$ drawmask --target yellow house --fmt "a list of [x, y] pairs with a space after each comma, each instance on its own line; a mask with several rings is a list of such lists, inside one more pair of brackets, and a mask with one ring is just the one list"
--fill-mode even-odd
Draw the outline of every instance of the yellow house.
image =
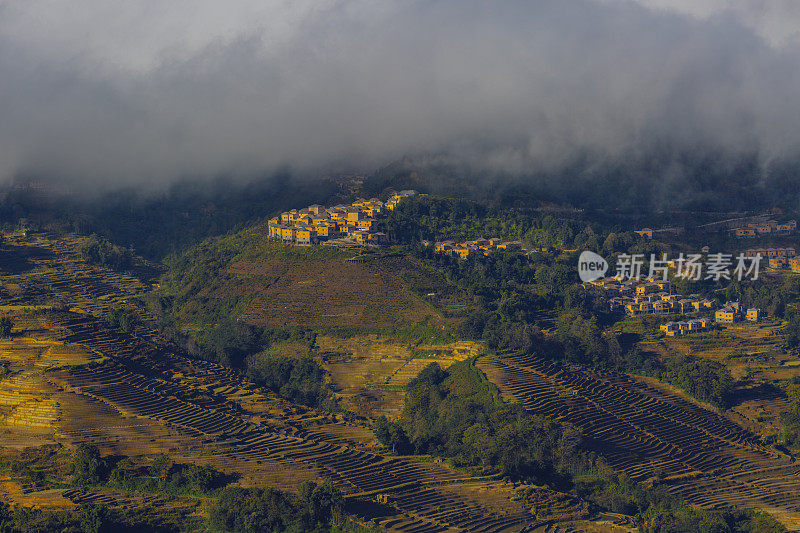
[[648, 284], [644, 285], [636, 286], [636, 295], [642, 295], [657, 291], [660, 288], [656, 285], [652, 284]]
[[346, 220], [349, 222], [357, 222], [363, 218], [362, 215], [361, 211], [357, 209], [348, 209], [346, 213]]
[[270, 220], [268, 224], [269, 236], [272, 237], [279, 237], [280, 235], [279, 226], [280, 228], [280, 222], [278, 218]]
[[736, 311], [732, 308], [726, 307], [716, 311], [715, 316], [716, 322], [721, 323], [734, 323], [736, 319]]
[[670, 303], [662, 301], [658, 301], [652, 304], [654, 313], [668, 313], [671, 308]]
[[366, 218], [368, 219], [364, 219], [357, 221], [357, 227], [360, 229], [364, 229], [368, 230], [372, 229], [372, 228], [374, 221], [373, 219]]
[[675, 322], [668, 322], [664, 324], [661, 324], [659, 329], [665, 333], [674, 332], [678, 330], [679, 330], [678, 324]]
[[698, 319], [694, 319], [687, 322], [690, 331], [695, 332], [704, 330], [708, 328], [708, 320], [704, 318], [700, 318]]
[[454, 253], [458, 255], [459, 257], [463, 259], [468, 257], [470, 253], [471, 249], [465, 246], [458, 246], [453, 249]]
[[295, 228], [288, 226], [284, 226], [280, 228], [280, 236], [282, 240], [287, 241], [293, 241], [295, 237], [295, 232], [296, 232]]
[[748, 308], [746, 314], [746, 319], [749, 321], [758, 321], [761, 317], [761, 313], [760, 309], [756, 308]]
[[310, 244], [316, 236], [316, 232], [313, 230], [305, 228], [307, 229], [298, 229], [295, 234], [296, 242], [303, 244]]
[[375, 216], [380, 214], [383, 210], [384, 204], [380, 200], [376, 199], [372, 199], [365, 202], [359, 206], [362, 212], [363, 212], [369, 216]]

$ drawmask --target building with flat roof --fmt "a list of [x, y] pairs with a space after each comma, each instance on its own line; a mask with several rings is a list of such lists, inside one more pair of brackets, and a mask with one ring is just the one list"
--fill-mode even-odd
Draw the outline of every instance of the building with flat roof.
[[715, 321], [718, 323], [733, 323], [737, 321], [738, 315], [738, 311], [731, 307], [724, 307], [716, 311], [715, 316]]

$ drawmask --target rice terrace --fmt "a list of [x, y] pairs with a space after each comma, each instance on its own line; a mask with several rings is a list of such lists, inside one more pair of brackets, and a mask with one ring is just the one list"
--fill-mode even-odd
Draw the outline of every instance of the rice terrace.
[[0, 2], [0, 533], [779, 533], [800, 530], [800, 12], [796, 2], [753, 0], [324, 1]]

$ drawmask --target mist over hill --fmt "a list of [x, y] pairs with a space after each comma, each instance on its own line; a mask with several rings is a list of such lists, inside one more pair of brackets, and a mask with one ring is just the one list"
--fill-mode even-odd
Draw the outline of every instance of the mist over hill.
[[77, 12], [69, 1], [0, 2], [0, 176], [6, 180], [21, 176], [64, 181], [74, 190], [114, 189], [120, 186], [157, 190], [177, 181], [232, 176], [244, 181], [284, 168], [299, 176], [326, 173], [333, 167], [364, 173], [407, 156], [422, 170], [447, 165], [449, 181], [468, 177], [479, 190], [520, 184], [538, 194], [573, 203], [618, 203], [649, 206], [712, 205], [783, 197], [800, 152], [800, 40], [795, 29], [800, 16], [792, 2], [643, 0], [562, 0], [481, 2], [446, 0], [437, 2], [361, 1], [238, 2], [116, 3], [88, 2]]

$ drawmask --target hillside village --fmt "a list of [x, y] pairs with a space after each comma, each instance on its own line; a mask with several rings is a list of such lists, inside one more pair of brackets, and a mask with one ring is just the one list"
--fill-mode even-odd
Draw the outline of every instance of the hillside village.
[[[611, 312], [624, 311], [627, 316], [650, 315], [666, 315], [671, 314], [682, 315], [709, 312], [716, 307], [715, 302], [695, 294], [683, 298], [679, 295], [673, 294], [671, 282], [652, 278], [645, 280], [629, 280], [621, 281], [612, 277], [592, 281], [583, 284], [585, 288], [596, 287], [602, 291]], [[762, 318], [762, 310], [755, 308], [746, 309], [740, 308], [739, 302], [726, 302], [722, 307], [714, 311], [714, 322], [721, 324], [731, 324], [742, 320], [757, 321]], [[711, 319], [700, 317], [688, 321], [668, 322], [660, 326], [660, 330], [670, 336], [689, 334], [708, 330], [711, 326]]]
[[[726, 232], [733, 237], [743, 239], [760, 237], [783, 236], [795, 234], [797, 230], [797, 222], [793, 219], [782, 222], [769, 218], [769, 217], [779, 212], [761, 215], [747, 216], [701, 224], [696, 229], [705, 232]], [[656, 229], [648, 227], [642, 228], [634, 231], [640, 236], [651, 240], [657, 235], [679, 235], [685, 232], [685, 227], [676, 226]]]
[[519, 242], [505, 242], [498, 238], [490, 238], [486, 239], [479, 239], [456, 243], [453, 241], [445, 241], [432, 243], [428, 241], [423, 241], [423, 245], [428, 246], [433, 245], [435, 253], [450, 254], [465, 259], [471, 255], [478, 254], [488, 255], [499, 250], [504, 250], [512, 248], [522, 248]]
[[340, 239], [361, 244], [385, 244], [389, 241], [385, 233], [378, 231], [376, 220], [388, 211], [392, 211], [403, 199], [416, 195], [416, 191], [404, 190], [391, 196], [385, 203], [376, 198], [358, 199], [349, 205], [338, 205], [328, 208], [315, 204], [299, 210], [295, 209], [281, 213], [280, 217], [270, 219], [268, 225], [270, 238], [294, 244], [311, 245], [334, 239]]
[[758, 255], [767, 260], [769, 267], [777, 270], [786, 269], [788, 268], [794, 272], [800, 272], [800, 257], [797, 255], [794, 247], [778, 248], [754, 248], [746, 250], [744, 253], [746, 257], [755, 257]]
[[[694, 431], [683, 419], [666, 428], [657, 465], [629, 460], [652, 433], [674, 418], [676, 406], [688, 413], [702, 413], [675, 393], [643, 388], [662, 381], [703, 402], [699, 386], [714, 393], [723, 368], [706, 362], [694, 351], [717, 349], [725, 363], [745, 365], [744, 357], [727, 358], [738, 353], [744, 336], [767, 335], [777, 320], [753, 327], [724, 327], [740, 320], [760, 320], [760, 310], [744, 309], [740, 302], [725, 302], [709, 293], [680, 296], [670, 280], [622, 281], [613, 277], [586, 284], [620, 314], [596, 322], [609, 325], [600, 335], [616, 335], [625, 342], [638, 335], [630, 354], [642, 357], [642, 366], [624, 367], [635, 360], [625, 359], [616, 368], [628, 369], [633, 378], [621, 380], [617, 370], [588, 370], [590, 351], [568, 365], [538, 356], [532, 349], [488, 352], [527, 330], [529, 318], [515, 310], [517, 324], [498, 321], [496, 326], [468, 322], [509, 297], [499, 292], [489, 305], [472, 297], [478, 290], [492, 298], [489, 289], [505, 276], [514, 301], [525, 303], [525, 294], [550, 296], [562, 291], [556, 299], [516, 309], [541, 311], [542, 323], [574, 316], [571, 311], [550, 313], [569, 300], [582, 302], [576, 310], [596, 311], [595, 298], [575, 298], [574, 251], [561, 248], [551, 253], [521, 255], [530, 251], [516, 242], [504, 242], [499, 237], [464, 242], [427, 242], [428, 250], [469, 259], [438, 260], [397, 246], [390, 253], [365, 254], [368, 260], [322, 252], [309, 246], [342, 238], [356, 243], [357, 236], [395, 229], [396, 218], [418, 216], [427, 198], [410, 202], [389, 216], [411, 190], [393, 196], [385, 203], [375, 198], [327, 208], [317, 205], [284, 212], [270, 221], [270, 235], [277, 243], [265, 243], [262, 224], [198, 248], [175, 267], [176, 275], [163, 278], [157, 294], [163, 301], [174, 301], [188, 283], [217, 294], [249, 293], [246, 310], [233, 312], [209, 307], [201, 294], [174, 309], [170, 316], [189, 316], [193, 308], [209, 313], [186, 320], [190, 327], [207, 328], [212, 319], [229, 328], [223, 321], [232, 318], [243, 325], [242, 336], [254, 331], [270, 336], [259, 355], [248, 355], [241, 363], [248, 374], [238, 374], [231, 362], [205, 348], [220, 364], [164, 351], [149, 338], [161, 339], [143, 322], [130, 331], [112, 325], [105, 309], [148, 288], [142, 284], [107, 297], [107, 286], [119, 278], [78, 260], [79, 276], [74, 275], [77, 252], [70, 252], [63, 272], [52, 270], [52, 255], [70, 250], [69, 243], [36, 234], [13, 239], [7, 253], [24, 254], [22, 243], [36, 244], [42, 251], [31, 255], [32, 273], [8, 274], [2, 295], [6, 306], [36, 303], [43, 277], [72, 308], [98, 309], [97, 317], [72, 312], [26, 318], [28, 329], [50, 321], [71, 340], [112, 359], [102, 362], [86, 357], [93, 366], [87, 368], [55, 369], [51, 381], [43, 382], [51, 390], [53, 381], [65, 389], [18, 407], [4, 421], [15, 428], [26, 424], [44, 432], [66, 422], [85, 425], [80, 415], [94, 406], [67, 402], [104, 401], [142, 419], [166, 420], [226, 447], [208, 452], [196, 443], [193, 449], [235, 472], [249, 472], [245, 483], [292, 487], [295, 480], [316, 474], [321, 463], [353, 494], [373, 493], [387, 507], [398, 500], [400, 491], [449, 476], [463, 475], [450, 468], [444, 457], [412, 463], [436, 469], [428, 478], [411, 470], [410, 461], [379, 429], [383, 415], [403, 431], [402, 414], [415, 396], [417, 377], [435, 362], [449, 383], [465, 383], [456, 403], [473, 408], [474, 390], [496, 387], [499, 394], [518, 395], [527, 405], [541, 405], [571, 423], [599, 421], [585, 434], [600, 446], [620, 446], [610, 467], [643, 480], [671, 476], [693, 490], [698, 480], [717, 479], [718, 464], [735, 451], [718, 438], [710, 446], [708, 429], [715, 423], [701, 419], [703, 431]], [[672, 464], [672, 449], [692, 439], [689, 451], [710, 464], [703, 477], [684, 476], [687, 469], [682, 464], [665, 474], [656, 468]], [[463, 531], [484, 530], [487, 518], [501, 524], [492, 531], [509, 531], [508, 521], [529, 526], [530, 510], [494, 518], [479, 508]], [[495, 501], [496, 470], [486, 469], [493, 476], [467, 477], [454, 485], [459, 490], [471, 483], [486, 501]], [[157, 434], [141, 441], [147, 448], [136, 453], [156, 454], [161, 446], [165, 449], [191, 449], [182, 442], [160, 441]], [[113, 445], [112, 454], [128, 435], [115, 433], [123, 423], [105, 419], [101, 437]], [[593, 324], [575, 314], [574, 332], [564, 333], [577, 347]], [[155, 368], [175, 384], [166, 390], [141, 372]], [[753, 249], [767, 258], [794, 256], [793, 249]], [[185, 403], [184, 398], [198, 398], [197, 385], [215, 393], [202, 403]], [[8, 379], [0, 387], [9, 396], [28, 383]], [[662, 375], [644, 374], [644, 363], [664, 361]], [[404, 472], [401, 489], [385, 466], [396, 464]], [[432, 496], [433, 501], [459, 502], [460, 493]], [[460, 444], [472, 423], [449, 433]], [[199, 274], [196, 265], [219, 262], [215, 270]], [[730, 465], [731, 477], [756, 463]], [[688, 376], [700, 384], [696, 389], [671, 376]], [[130, 352], [142, 353], [128, 368], [121, 365]], [[736, 494], [727, 478], [719, 483], [724, 494]], [[778, 458], [762, 464], [777, 465], [775, 477], [785, 477]], [[621, 421], [609, 432], [605, 412]], [[596, 353], [599, 359], [611, 360], [602, 342]], [[418, 518], [404, 531], [432, 531], [422, 528]], [[296, 395], [295, 390], [314, 390], [308, 401]], [[483, 280], [478, 274], [487, 266], [498, 268]], [[642, 409], [656, 413], [652, 421], [641, 419]], [[557, 335], [542, 331], [548, 342], [559, 342]], [[382, 517], [378, 524], [391, 524], [400, 518]], [[440, 309], [457, 309], [452, 321]], [[435, 232], [408, 232], [408, 239]], [[741, 349], [749, 357], [760, 345]], [[308, 366], [307, 375], [300, 374], [298, 361]], [[519, 254], [501, 252], [519, 245]], [[697, 486], [701, 502], [707, 487]], [[489, 224], [475, 224], [487, 234]], [[476, 334], [463, 325], [481, 327]], [[325, 238], [316, 227], [329, 228]], [[742, 303], [755, 301], [741, 293]], [[267, 254], [251, 253], [263, 246]], [[286, 339], [282, 331], [297, 331]], [[55, 350], [41, 349], [50, 358]], [[765, 342], [783, 342], [771, 336]]]
[[650, 278], [646, 280], [630, 280], [620, 281], [614, 277], [596, 280], [583, 285], [599, 287], [607, 300], [610, 312], [623, 311], [630, 316], [646, 314], [681, 314], [694, 313], [711, 309], [714, 305], [713, 301], [694, 295], [684, 298], [672, 293], [672, 282]]
[[765, 235], [789, 235], [795, 232], [797, 228], [796, 220], [792, 220], [782, 223], [775, 220], [769, 220], [761, 222], [750, 222], [742, 227], [731, 229], [732, 235], [738, 238], [746, 238], [757, 237]]

